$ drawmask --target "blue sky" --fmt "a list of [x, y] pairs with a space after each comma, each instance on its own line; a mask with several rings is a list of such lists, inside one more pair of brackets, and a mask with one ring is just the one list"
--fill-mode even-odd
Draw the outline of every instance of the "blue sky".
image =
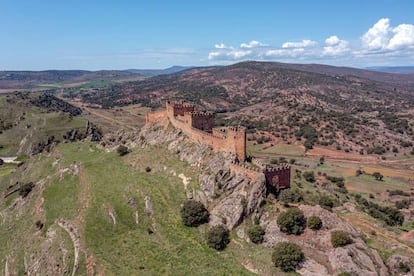
[[212, 1], [159, 1], [155, 0], [139, 1], [101, 1], [0, 0], [0, 70], [88, 69], [164, 68], [174, 65], [198, 66], [233, 63], [245, 60], [258, 60], [303, 63], [319, 63], [360, 67], [384, 65], [402, 66], [414, 64], [414, 0], [377, 0], [251, 1]]

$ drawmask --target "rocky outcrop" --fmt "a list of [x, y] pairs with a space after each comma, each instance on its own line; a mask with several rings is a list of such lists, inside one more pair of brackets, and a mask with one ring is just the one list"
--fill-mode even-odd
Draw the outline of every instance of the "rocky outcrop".
[[[230, 229], [232, 229], [241, 223], [246, 215], [256, 212], [264, 202], [266, 194], [265, 176], [254, 179], [249, 179], [245, 174], [230, 172], [230, 165], [235, 156], [229, 153], [213, 153], [211, 149], [205, 144], [194, 142], [178, 130], [169, 125], [167, 119], [151, 124], [146, 125], [136, 137], [137, 138], [124, 144], [131, 146], [137, 145], [144, 146], [165, 144], [172, 153], [178, 154], [180, 159], [200, 168], [199, 181], [200, 189], [193, 194], [193, 198], [202, 202], [210, 209], [210, 225], [224, 224]], [[112, 137], [112, 141], [118, 141], [123, 143], [122, 140]], [[109, 145], [116, 146], [113, 142]], [[123, 134], [123, 138], [129, 135]], [[105, 143], [108, 140], [104, 138]]]
[[[267, 246], [272, 246], [283, 241], [290, 241], [298, 244], [304, 249], [307, 260], [300, 270], [302, 275], [316, 275], [311, 271], [318, 266], [315, 262], [325, 267], [329, 275], [337, 274], [341, 272], [348, 272], [354, 275], [388, 275], [387, 269], [376, 251], [368, 247], [360, 237], [358, 233], [352, 225], [342, 220], [334, 213], [328, 211], [318, 206], [301, 205], [299, 207], [303, 212], [306, 218], [315, 215], [321, 218], [323, 225], [322, 229], [317, 231], [306, 229], [303, 234], [298, 236], [290, 235], [281, 232], [278, 227], [275, 219], [268, 219], [262, 220], [262, 225], [266, 226], [266, 233], [264, 243]], [[341, 230], [349, 233], [352, 237], [353, 243], [344, 247], [334, 248], [331, 244], [330, 237], [330, 233], [336, 230]], [[311, 254], [306, 254], [306, 252], [311, 252]], [[306, 267], [309, 267], [309, 271]]]
[[414, 271], [414, 261], [408, 257], [407, 256], [397, 255], [393, 255], [388, 258], [387, 262], [387, 266], [388, 266], [392, 275], [397, 275], [406, 276], [413, 275]]

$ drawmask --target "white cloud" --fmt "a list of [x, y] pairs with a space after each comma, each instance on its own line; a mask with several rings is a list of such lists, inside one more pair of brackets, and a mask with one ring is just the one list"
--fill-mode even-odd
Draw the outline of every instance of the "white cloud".
[[239, 44], [238, 46], [229, 46], [222, 43], [216, 44], [212, 50], [208, 54], [208, 60], [217, 63], [239, 61], [248, 59], [263, 60], [276, 60], [290, 62], [313, 62], [338, 64], [338, 61], [342, 60], [347, 63], [343, 65], [358, 64], [364, 66], [368, 64], [385, 64], [390, 63], [410, 65], [414, 62], [414, 25], [410, 24], [401, 24], [396, 26], [392, 26], [389, 18], [381, 18], [361, 36], [359, 43], [353, 39], [352, 45], [348, 40], [344, 39], [337, 35], [328, 36], [324, 41], [317, 41], [309, 39], [305, 39], [301, 41], [288, 41], [283, 43], [279, 46], [269, 45], [256, 40]]
[[363, 46], [369, 50], [378, 50], [385, 49], [388, 43], [389, 39], [390, 32], [389, 19], [387, 18], [382, 18], [361, 37], [363, 45]]
[[326, 46], [323, 47], [323, 49], [322, 54], [328, 56], [336, 56], [341, 55], [346, 53], [350, 50], [348, 47], [349, 43], [347, 41], [339, 39], [336, 35], [335, 35], [328, 37], [325, 41]]
[[414, 47], [414, 25], [408, 24], [401, 24], [391, 31], [395, 34], [394, 35], [390, 40], [388, 44], [387, 48], [392, 49], [392, 50], [407, 47]]
[[287, 42], [283, 43], [282, 48], [301, 48], [312, 47], [317, 45], [317, 43], [316, 41], [308, 40], [303, 40], [300, 42]]
[[224, 49], [228, 47], [224, 44], [222, 43], [221, 43], [219, 44], [215, 44], [215, 48], [218, 49]]
[[240, 44], [240, 48], [251, 48], [267, 46], [267, 45], [255, 40], [253, 40], [248, 43], [242, 43]]
[[362, 43], [364, 50], [369, 51], [390, 52], [398, 50], [402, 50], [405, 48], [414, 48], [414, 25], [408, 24], [401, 24], [396, 27], [391, 27], [389, 18], [382, 18], [361, 37]]

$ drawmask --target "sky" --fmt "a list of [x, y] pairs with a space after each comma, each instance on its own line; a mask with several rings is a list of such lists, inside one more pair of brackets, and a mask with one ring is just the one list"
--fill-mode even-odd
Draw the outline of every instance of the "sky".
[[149, 69], [170, 67], [174, 65], [193, 66], [225, 65], [247, 60], [254, 60], [296, 63], [318, 63], [342, 66], [362, 67], [377, 66], [414, 66], [414, 0], [275, 0], [271, 1], [197, 0], [188, 1], [172, 0], [112, 0], [72, 0], [68, 1], [48, 0], [0, 0], [0, 70], [84, 69], [88, 70], [144, 68]]

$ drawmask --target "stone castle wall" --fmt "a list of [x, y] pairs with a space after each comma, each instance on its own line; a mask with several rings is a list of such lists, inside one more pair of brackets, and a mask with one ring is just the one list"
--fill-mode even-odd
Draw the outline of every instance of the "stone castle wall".
[[[151, 122], [166, 116], [174, 127], [180, 129], [190, 138], [195, 141], [209, 145], [215, 152], [219, 151], [232, 153], [236, 155], [238, 160], [242, 162], [246, 160], [246, 129], [243, 127], [226, 127], [214, 128], [214, 114], [210, 112], [194, 112], [194, 105], [185, 104], [184, 102], [174, 103], [167, 101], [165, 110], [147, 113], [147, 123]], [[290, 187], [290, 166], [286, 164], [276, 167], [266, 167], [260, 160], [253, 158], [251, 162], [259, 168], [252, 168], [239, 163], [234, 163], [230, 166], [232, 171], [239, 172], [246, 174], [249, 178], [254, 179], [259, 175], [263, 173], [265, 176], [267, 184], [272, 186], [277, 190], [288, 188]]]

